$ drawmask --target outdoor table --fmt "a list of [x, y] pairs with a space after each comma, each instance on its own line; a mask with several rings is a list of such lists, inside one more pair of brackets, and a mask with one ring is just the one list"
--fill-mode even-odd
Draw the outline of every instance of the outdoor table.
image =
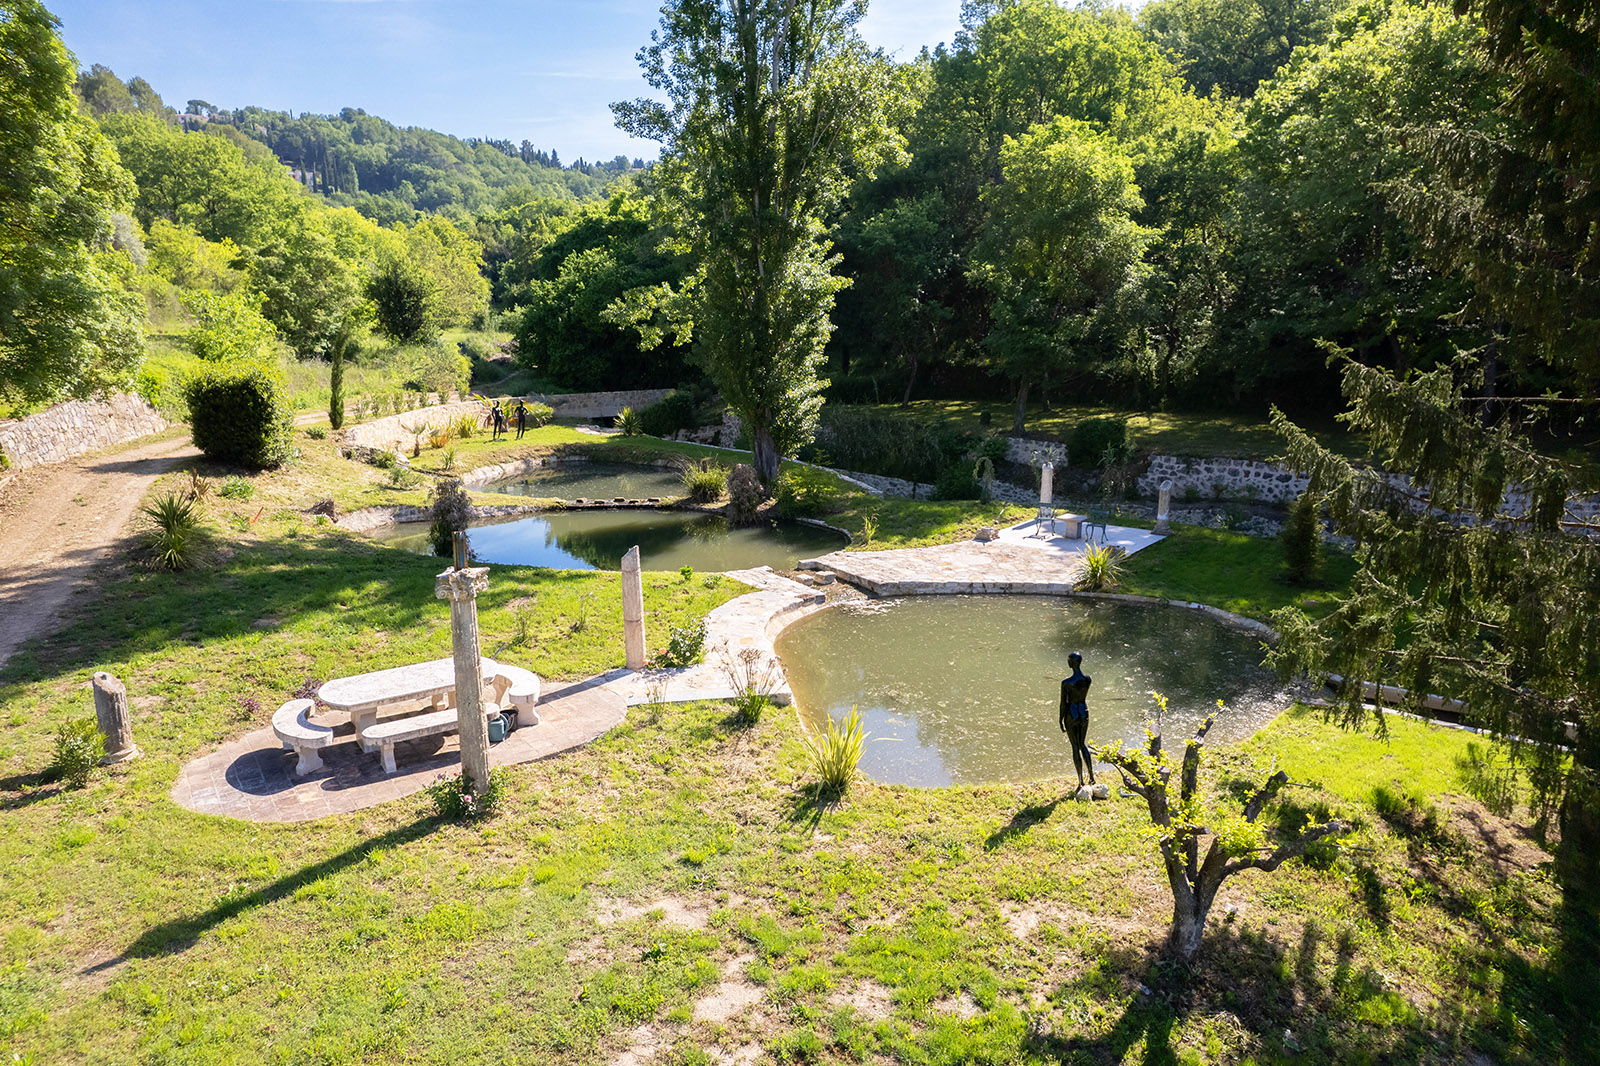
[[[369, 752], [377, 749], [364, 738], [365, 731], [376, 723], [379, 712], [386, 707], [421, 700], [432, 700], [435, 710], [450, 706], [455, 696], [455, 671], [453, 658], [444, 658], [329, 681], [320, 688], [316, 697], [326, 706], [347, 713], [356, 730], [362, 749]], [[481, 661], [482, 680], [486, 682], [498, 672], [499, 664], [485, 656]]]

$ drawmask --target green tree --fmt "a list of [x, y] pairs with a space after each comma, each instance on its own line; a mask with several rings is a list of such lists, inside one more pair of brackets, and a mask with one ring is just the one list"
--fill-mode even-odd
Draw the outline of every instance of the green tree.
[[846, 0], [675, 0], [664, 6], [661, 28], [639, 55], [647, 79], [669, 102], [642, 100], [614, 106], [620, 126], [635, 135], [662, 142], [666, 151], [657, 169], [664, 194], [679, 211], [699, 269], [688, 289], [697, 354], [750, 432], [757, 471], [769, 489], [777, 477], [780, 455], [810, 440], [821, 404], [820, 370], [834, 295], [846, 283], [836, 275], [822, 220], [845, 193], [851, 172], [868, 172], [897, 150], [890, 122], [897, 98], [892, 67], [881, 55], [869, 52], [855, 30], [866, 5]]
[[239, 286], [227, 292], [197, 291], [185, 292], [182, 297], [183, 306], [196, 321], [187, 337], [196, 356], [209, 361], [255, 361], [269, 353], [269, 346], [275, 338], [274, 326], [262, 315], [263, 296]]
[[408, 260], [431, 282], [430, 314], [440, 326], [446, 328], [470, 325], [486, 313], [489, 296], [489, 283], [482, 273], [483, 249], [481, 244], [446, 218], [431, 216], [419, 221], [407, 231], [405, 241]]
[[263, 312], [285, 342], [301, 357], [323, 354], [361, 301], [360, 266], [343, 257], [324, 220], [316, 212], [304, 212], [293, 218], [252, 256], [247, 276], [251, 285], [265, 295]]
[[395, 341], [406, 342], [426, 339], [437, 333], [438, 323], [434, 315], [436, 285], [428, 275], [408, 258], [391, 257], [381, 264], [366, 281], [365, 295], [372, 305], [377, 329]]
[[1000, 159], [1003, 181], [984, 192], [989, 215], [982, 239], [974, 253], [974, 272], [994, 296], [993, 327], [986, 342], [1002, 371], [1016, 384], [1015, 432], [1023, 431], [1029, 387], [1054, 375], [1060, 378], [1083, 370], [1082, 342], [1096, 318], [1115, 313], [1117, 299], [1134, 280], [1148, 235], [1131, 217], [1142, 205], [1130, 161], [1108, 137], [1075, 120], [1060, 118], [1004, 145]]
[[55, 17], [33, 0], [6, 0], [0, 7], [0, 123], [0, 155], [6, 178], [0, 182], [0, 396], [26, 403], [49, 401], [66, 394], [82, 396], [122, 382], [143, 351], [143, 301], [123, 288], [118, 275], [132, 271], [127, 255], [112, 249], [114, 212], [127, 209], [133, 197], [133, 184], [117, 163], [117, 154], [91, 121], [79, 114], [72, 90], [76, 64], [57, 35]]
[[1138, 22], [1151, 39], [1176, 58], [1181, 71], [1197, 92], [1207, 96], [1215, 90], [1230, 96], [1249, 97], [1260, 83], [1285, 64], [1297, 47], [1321, 43], [1328, 35], [1334, 16], [1346, 0], [1154, 0], [1139, 9]]

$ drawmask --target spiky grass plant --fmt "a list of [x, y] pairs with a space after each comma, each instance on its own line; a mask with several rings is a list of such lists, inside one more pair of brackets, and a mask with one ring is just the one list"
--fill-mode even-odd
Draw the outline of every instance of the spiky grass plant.
[[818, 777], [821, 790], [825, 793], [836, 797], [846, 794], [858, 773], [858, 766], [869, 738], [864, 731], [858, 708], [854, 704], [842, 721], [837, 722], [830, 717], [820, 738], [805, 738], [813, 768]]
[[1120, 547], [1106, 545], [1099, 545], [1086, 548], [1083, 558], [1083, 575], [1079, 587], [1092, 591], [1100, 591], [1116, 587], [1121, 575], [1121, 559], [1124, 553]]
[[194, 501], [178, 493], [169, 493], [142, 508], [141, 512], [149, 521], [150, 527], [145, 539], [152, 554], [152, 562], [157, 568], [177, 571], [193, 564], [194, 546], [200, 523], [198, 508]]
[[681, 479], [682, 484], [689, 498], [700, 503], [711, 503], [721, 498], [726, 488], [727, 480], [727, 472], [726, 468], [707, 462], [700, 465], [692, 466], [682, 472]]
[[640, 436], [643, 432], [642, 421], [639, 414], [630, 406], [622, 408], [615, 419], [615, 425], [624, 437]]

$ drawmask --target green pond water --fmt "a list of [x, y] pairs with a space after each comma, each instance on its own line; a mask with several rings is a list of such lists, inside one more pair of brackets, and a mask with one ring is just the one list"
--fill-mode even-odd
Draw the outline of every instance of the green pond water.
[[[841, 548], [848, 542], [839, 534], [802, 523], [780, 522], [732, 529], [723, 517], [695, 512], [646, 509], [584, 510], [485, 520], [469, 529], [469, 539], [475, 559], [492, 564], [523, 565], [568, 569], [619, 570], [622, 555], [638, 544], [645, 570], [677, 570], [687, 565], [699, 571], [725, 571], [766, 565], [790, 570], [798, 561]], [[430, 553], [427, 523], [399, 523], [375, 532], [374, 537], [391, 545], [420, 553]]]
[[[835, 606], [798, 621], [782, 633], [775, 644], [801, 714], [813, 728], [857, 706], [872, 739], [861, 762], [862, 771], [879, 782], [925, 786], [1020, 781], [1073, 773], [1071, 754], [1058, 725], [1059, 681], [1071, 672], [1066, 655], [1079, 650], [1093, 683], [1089, 696], [1091, 745], [1119, 739], [1139, 745], [1155, 712], [1152, 689], [1170, 698], [1163, 729], [1169, 748], [1180, 746], [1220, 698], [1228, 702], [1207, 738], [1218, 742], [1245, 738], [1271, 718], [1289, 700], [1271, 673], [1262, 668], [1260, 638], [1190, 610], [1045, 597], [987, 596], [924, 596]], [[1116, 784], [1115, 772], [1106, 766], [1104, 780]]]
[[683, 489], [679, 474], [675, 469], [647, 466], [582, 462], [554, 464], [513, 479], [491, 483], [482, 487], [482, 491], [567, 500], [586, 499], [610, 500], [615, 498], [638, 499], [682, 496]]

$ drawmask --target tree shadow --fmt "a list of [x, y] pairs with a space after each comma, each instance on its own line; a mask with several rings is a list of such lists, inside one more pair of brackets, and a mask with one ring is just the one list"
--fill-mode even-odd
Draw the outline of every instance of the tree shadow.
[[113, 968], [130, 959], [142, 958], [185, 950], [207, 931], [232, 918], [278, 901], [319, 880], [360, 863], [372, 853], [389, 850], [421, 839], [441, 824], [435, 818], [425, 818], [364, 840], [319, 862], [302, 868], [254, 891], [226, 898], [198, 914], [161, 923], [144, 931], [117, 956], [86, 968], [82, 973], [89, 974]]
[[1074, 793], [1066, 793], [1046, 803], [1034, 804], [1019, 810], [1006, 825], [1001, 827], [987, 837], [984, 846], [986, 851], [994, 851], [1004, 846], [1013, 839], [1023, 835], [1039, 824], [1047, 820], [1061, 803], [1071, 798]]
[[[13, 793], [13, 797], [0, 804], [0, 809], [15, 810], [62, 795], [67, 791], [67, 787], [52, 776], [49, 771], [23, 772], [0, 778], [0, 795]], [[55, 783], [55, 788], [44, 787]]]

